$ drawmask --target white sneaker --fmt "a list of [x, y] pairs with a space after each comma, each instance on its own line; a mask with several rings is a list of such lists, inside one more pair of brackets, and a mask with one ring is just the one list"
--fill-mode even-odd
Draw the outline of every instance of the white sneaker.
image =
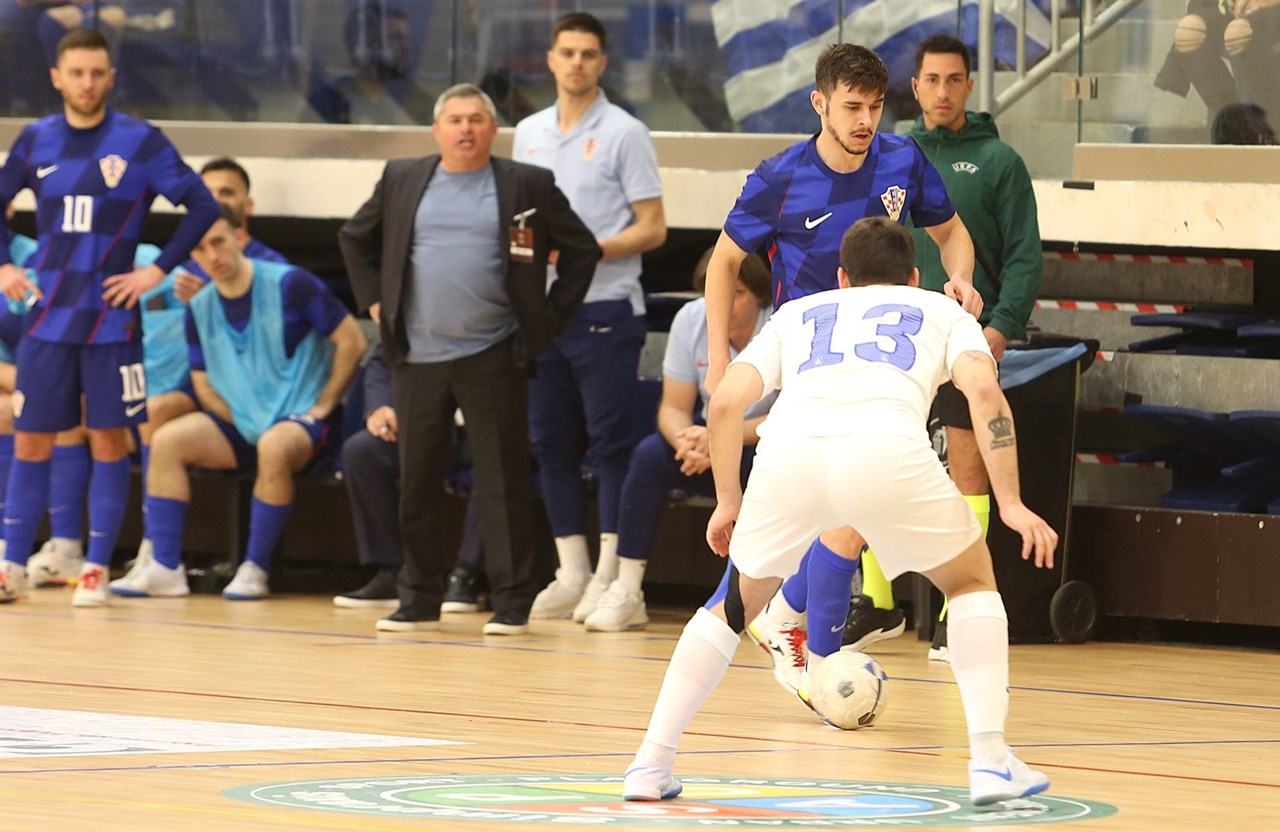
[[110, 582], [109, 589], [114, 594], [126, 597], [183, 597], [190, 594], [185, 567], [181, 564], [171, 569], [150, 558], [141, 569], [134, 568], [124, 577]]
[[1044, 791], [1050, 786], [1048, 775], [1031, 769], [1011, 752], [999, 763], [974, 759], [968, 765], [970, 781], [971, 803], [976, 806], [987, 806], [996, 803], [1028, 797]]
[[593, 577], [588, 583], [580, 601], [576, 605], [572, 613], [572, 618], [575, 623], [584, 623], [597, 608], [602, 598], [610, 586], [610, 582], [599, 580]]
[[672, 799], [681, 793], [683, 787], [678, 780], [674, 778], [671, 772], [651, 762], [635, 760], [624, 774], [623, 796], [625, 801], [655, 801]]
[[109, 576], [106, 568], [98, 564], [86, 563], [79, 574], [76, 583], [76, 588], [72, 598], [72, 605], [78, 607], [95, 607], [106, 606], [109, 602], [109, 593], [108, 588]]
[[803, 676], [807, 659], [807, 618], [805, 614], [796, 612], [789, 607], [779, 591], [747, 628], [747, 633], [770, 657], [775, 678], [789, 693], [798, 695], [803, 683]]
[[239, 601], [249, 601], [263, 599], [269, 595], [268, 580], [268, 573], [255, 563], [251, 561], [244, 561], [239, 567], [233, 579], [224, 589], [222, 594], [225, 599]]
[[29, 559], [27, 566], [30, 583], [36, 588], [59, 587], [74, 583], [85, 563], [82, 541], [69, 538], [51, 538], [44, 543], [39, 551]]
[[25, 565], [20, 565], [9, 560], [0, 561], [0, 604], [13, 602], [26, 596], [27, 586], [27, 569]]
[[134, 559], [129, 569], [121, 579], [111, 582], [112, 592], [116, 585], [124, 581], [133, 582], [146, 568], [148, 564], [154, 561], [153, 546], [149, 538], [143, 538], [140, 544]]
[[529, 616], [530, 619], [570, 619], [577, 605], [584, 595], [589, 576], [578, 577], [570, 575], [562, 569], [557, 569], [555, 579], [535, 597]]
[[648, 620], [643, 593], [638, 591], [632, 592], [619, 580], [615, 580], [609, 585], [608, 589], [600, 599], [597, 608], [585, 619], [585, 629], [589, 631], [606, 632], [617, 632], [643, 629], [647, 626]]

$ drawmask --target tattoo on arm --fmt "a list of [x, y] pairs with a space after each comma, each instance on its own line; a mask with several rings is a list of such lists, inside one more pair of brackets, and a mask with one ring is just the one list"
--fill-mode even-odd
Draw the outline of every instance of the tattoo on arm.
[[993, 450], [1014, 446], [1016, 441], [1013, 431], [1013, 422], [1009, 417], [1001, 413], [991, 420], [987, 425], [993, 436], [989, 447]]

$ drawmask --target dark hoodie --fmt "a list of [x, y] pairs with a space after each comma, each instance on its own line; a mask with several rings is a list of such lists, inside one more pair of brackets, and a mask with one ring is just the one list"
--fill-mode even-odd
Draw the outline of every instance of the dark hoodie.
[[[909, 132], [944, 179], [949, 196], [974, 242], [976, 258], [974, 284], [985, 301], [981, 321], [1012, 340], [1023, 337], [1041, 283], [1042, 251], [1035, 198], [1029, 173], [1021, 157], [999, 138], [997, 127], [989, 113], [966, 112], [964, 126], [956, 132], [944, 128], [926, 129], [921, 116]], [[941, 263], [938, 249], [926, 232], [913, 228], [922, 287], [940, 291], [948, 279]]]

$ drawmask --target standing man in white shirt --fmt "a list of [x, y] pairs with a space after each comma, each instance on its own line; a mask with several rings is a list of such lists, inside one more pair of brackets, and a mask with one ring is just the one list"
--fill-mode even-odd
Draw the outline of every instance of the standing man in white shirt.
[[[593, 15], [575, 11], [559, 18], [553, 28], [548, 64], [557, 84], [557, 103], [521, 121], [515, 129], [514, 159], [551, 169], [573, 209], [595, 235], [603, 253], [586, 298], [559, 337], [537, 357], [536, 373], [530, 384], [529, 410], [533, 452], [540, 466], [542, 489], [559, 561], [555, 580], [535, 598], [530, 618], [586, 620], [618, 573], [617, 540], [619, 502], [632, 448], [627, 411], [646, 334], [640, 254], [663, 244], [666, 234], [656, 154], [646, 126], [607, 99], [598, 82], [607, 65], [605, 28]], [[600, 542], [598, 565], [592, 579], [584, 516], [585, 496], [581, 469], [588, 458], [597, 470]], [[585, 453], [580, 438], [584, 429], [588, 440]]]

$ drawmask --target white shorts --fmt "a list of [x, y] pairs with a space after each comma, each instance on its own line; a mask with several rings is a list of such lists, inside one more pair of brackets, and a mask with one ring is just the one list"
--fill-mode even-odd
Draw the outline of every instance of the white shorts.
[[850, 525], [867, 540], [887, 578], [892, 579], [905, 572], [925, 572], [956, 558], [982, 535], [975, 514], [950, 479], [929, 442], [888, 435], [863, 435], [832, 437], [769, 437], [760, 444], [731, 541], [730, 557], [740, 572], [752, 578], [787, 578], [795, 572], [811, 543], [823, 530]]

